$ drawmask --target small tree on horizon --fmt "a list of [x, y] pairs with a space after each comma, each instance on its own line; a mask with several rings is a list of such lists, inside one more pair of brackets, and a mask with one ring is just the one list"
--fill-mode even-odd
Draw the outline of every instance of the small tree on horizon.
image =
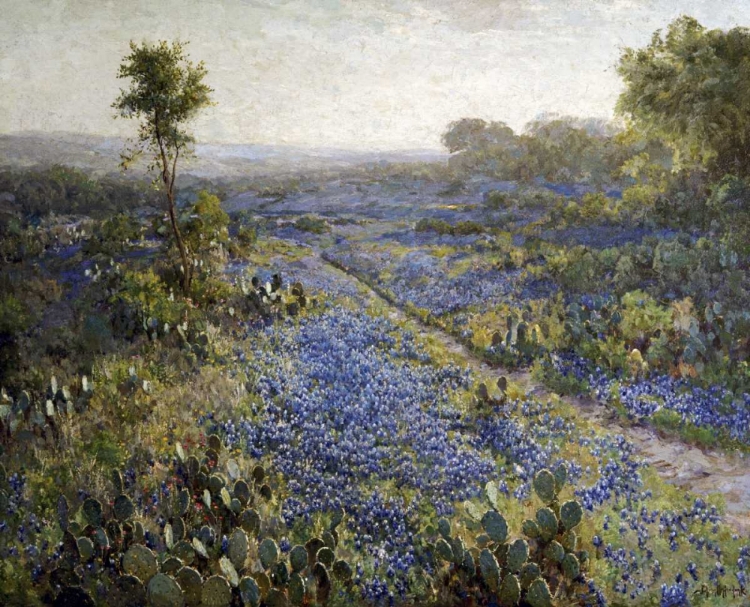
[[131, 80], [129, 88], [123, 89], [112, 107], [124, 118], [134, 118], [140, 121], [138, 137], [133, 147], [122, 154], [122, 166], [126, 169], [136, 159], [145, 153], [153, 154], [147, 169], [160, 173], [153, 181], [164, 188], [171, 227], [182, 265], [181, 284], [184, 295], [189, 294], [193, 270], [192, 265], [193, 253], [189, 249], [181, 233], [176, 210], [175, 185], [178, 159], [189, 155], [194, 138], [187, 132], [186, 125], [197, 115], [198, 111], [213, 104], [209, 95], [214, 91], [202, 81], [208, 72], [202, 62], [193, 65], [185, 51], [185, 43], [160, 41], [155, 44], [144, 42], [138, 45], [131, 41], [129, 54], [124, 57], [117, 74], [118, 78]]

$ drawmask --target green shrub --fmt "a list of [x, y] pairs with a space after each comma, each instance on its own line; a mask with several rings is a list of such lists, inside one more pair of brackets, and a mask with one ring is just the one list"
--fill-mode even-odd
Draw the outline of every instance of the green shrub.
[[294, 223], [294, 227], [299, 230], [316, 234], [323, 234], [332, 231], [325, 219], [306, 215], [300, 218]]

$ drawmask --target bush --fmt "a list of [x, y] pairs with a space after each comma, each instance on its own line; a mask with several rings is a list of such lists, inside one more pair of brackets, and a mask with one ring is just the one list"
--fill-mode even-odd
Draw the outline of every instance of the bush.
[[485, 205], [492, 210], [498, 210], [507, 209], [513, 206], [513, 200], [511, 196], [508, 192], [494, 190], [489, 192], [485, 196]]
[[139, 222], [134, 218], [124, 213], [120, 213], [106, 220], [98, 225], [92, 237], [86, 241], [82, 250], [88, 255], [102, 254], [112, 256], [125, 250], [130, 242], [141, 239], [141, 228]]
[[316, 234], [323, 234], [332, 231], [325, 219], [315, 217], [306, 215], [300, 218], [294, 223], [294, 227], [299, 230]]

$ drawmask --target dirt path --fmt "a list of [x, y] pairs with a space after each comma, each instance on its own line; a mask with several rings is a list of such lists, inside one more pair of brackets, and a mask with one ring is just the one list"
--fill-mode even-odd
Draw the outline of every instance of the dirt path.
[[[609, 409], [591, 397], [559, 397], [574, 407], [583, 418], [610, 433], [623, 435], [635, 445], [642, 458], [652, 466], [665, 481], [700, 495], [721, 494], [726, 504], [725, 520], [732, 525], [744, 536], [750, 535], [750, 458], [744, 458], [736, 454], [706, 451], [673, 438], [662, 435], [652, 428], [640, 425], [626, 425]], [[445, 331], [425, 325], [385, 299], [357, 276], [329, 264], [331, 268], [351, 278], [367, 289], [370, 299], [387, 307], [390, 316], [395, 320], [408, 319], [419, 327], [419, 334], [423, 337], [429, 336], [443, 344], [449, 351], [459, 356], [473, 370], [483, 376], [496, 376], [502, 374], [521, 386], [530, 394], [540, 399], [552, 398], [553, 394], [533, 379], [528, 371], [508, 371], [499, 366], [491, 365], [472, 352], [463, 344]]]

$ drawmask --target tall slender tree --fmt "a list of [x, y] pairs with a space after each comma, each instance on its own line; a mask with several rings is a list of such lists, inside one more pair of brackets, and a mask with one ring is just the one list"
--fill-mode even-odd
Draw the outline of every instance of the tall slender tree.
[[175, 185], [178, 160], [191, 154], [192, 137], [186, 127], [200, 110], [213, 104], [210, 96], [213, 91], [204, 81], [207, 71], [203, 62], [195, 64], [190, 61], [185, 51], [185, 43], [160, 41], [154, 45], [145, 42], [140, 45], [130, 42], [130, 53], [124, 57], [118, 71], [118, 78], [130, 80], [129, 88], [122, 89], [113, 106], [121, 117], [139, 119], [139, 133], [134, 145], [122, 155], [123, 167], [127, 168], [134, 160], [145, 153], [151, 155], [149, 170], [159, 173], [154, 181], [164, 190], [171, 227], [181, 261], [181, 286], [185, 295], [189, 293], [193, 270], [192, 264], [193, 252], [188, 247], [181, 233], [176, 208]]

